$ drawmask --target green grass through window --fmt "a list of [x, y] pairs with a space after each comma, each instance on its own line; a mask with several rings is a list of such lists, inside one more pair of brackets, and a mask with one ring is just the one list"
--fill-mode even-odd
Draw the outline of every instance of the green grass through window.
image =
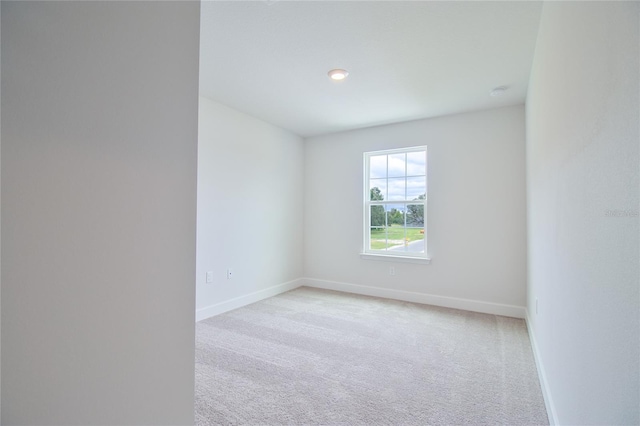
[[405, 228], [400, 225], [392, 225], [386, 228], [381, 228], [371, 229], [370, 241], [371, 249], [377, 250], [381, 250], [408, 242], [420, 240], [424, 240], [423, 228]]

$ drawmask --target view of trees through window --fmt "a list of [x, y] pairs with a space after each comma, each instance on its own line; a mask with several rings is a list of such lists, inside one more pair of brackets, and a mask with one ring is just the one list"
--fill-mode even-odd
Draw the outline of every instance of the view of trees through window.
[[367, 243], [368, 251], [392, 251], [398, 254], [403, 252], [416, 254], [425, 252], [425, 238], [426, 172], [426, 149], [421, 147], [407, 150], [396, 150], [389, 153], [371, 153], [366, 156], [368, 175], [368, 189], [369, 199], [366, 205], [368, 212], [368, 234]]

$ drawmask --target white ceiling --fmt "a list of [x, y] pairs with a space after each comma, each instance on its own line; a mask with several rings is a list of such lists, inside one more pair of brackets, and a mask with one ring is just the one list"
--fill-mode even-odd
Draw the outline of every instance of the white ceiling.
[[[475, 110], [524, 103], [539, 23], [541, 2], [496, 2], [480, 1], [458, 2], [406, 1], [272, 1], [203, 1], [201, 8], [201, 56], [200, 91], [202, 95], [303, 136], [308, 136]], [[345, 68], [351, 73], [344, 82], [332, 82], [326, 74], [331, 68]], [[505, 95], [497, 99], [488, 95], [491, 90], [501, 85], [510, 86]]]

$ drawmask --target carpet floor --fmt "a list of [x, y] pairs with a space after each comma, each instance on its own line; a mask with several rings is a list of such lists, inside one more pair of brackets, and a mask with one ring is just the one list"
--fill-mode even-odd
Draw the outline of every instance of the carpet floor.
[[196, 425], [543, 425], [548, 421], [526, 327], [524, 320], [331, 291], [302, 287], [245, 307], [198, 322], [196, 326]]

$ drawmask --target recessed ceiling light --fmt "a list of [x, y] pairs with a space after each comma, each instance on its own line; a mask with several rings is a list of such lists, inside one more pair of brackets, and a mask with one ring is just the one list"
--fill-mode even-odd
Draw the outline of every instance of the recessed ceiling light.
[[339, 81], [342, 80], [346, 79], [349, 73], [346, 70], [342, 69], [333, 69], [328, 72], [329, 77], [333, 80]]
[[499, 97], [505, 94], [505, 93], [508, 89], [508, 86], [500, 86], [495, 88], [490, 92], [490, 96], [495, 97]]

